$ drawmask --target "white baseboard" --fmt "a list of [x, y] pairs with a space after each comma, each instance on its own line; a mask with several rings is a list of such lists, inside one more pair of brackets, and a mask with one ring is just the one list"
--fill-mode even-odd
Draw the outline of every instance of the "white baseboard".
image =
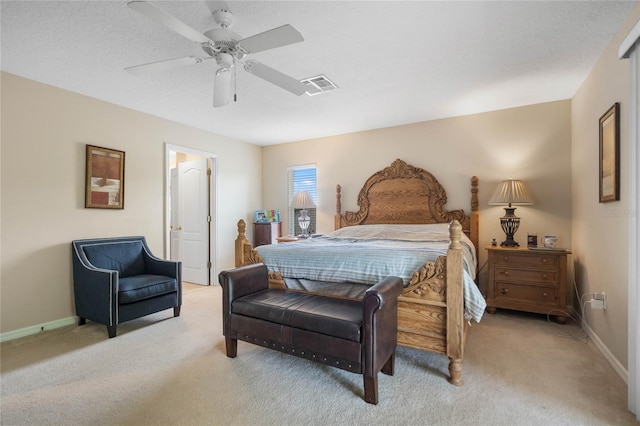
[[582, 322], [583, 329], [588, 337], [599, 351], [611, 365], [624, 382], [628, 385], [628, 371], [624, 367], [610, 351], [593, 330], [589, 326], [585, 318], [584, 318], [575, 310], [573, 306], [567, 306], [567, 309], [574, 318], [579, 318]]
[[77, 320], [76, 316], [65, 318], [45, 323], [24, 328], [0, 334], [0, 342], [3, 342], [40, 333], [45, 331], [63, 327], [71, 325], [76, 324]]
[[585, 320], [584, 324], [585, 330], [590, 339], [596, 347], [604, 356], [609, 362], [614, 369], [628, 386], [628, 371], [624, 367], [609, 350], [604, 344], [598, 336], [589, 326]]

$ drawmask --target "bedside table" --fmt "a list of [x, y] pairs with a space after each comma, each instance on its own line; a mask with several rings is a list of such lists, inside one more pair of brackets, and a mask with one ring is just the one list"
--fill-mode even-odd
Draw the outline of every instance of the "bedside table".
[[494, 313], [498, 307], [508, 309], [544, 314], [551, 313], [558, 323], [565, 324], [568, 314], [556, 310], [567, 311], [567, 256], [571, 251], [545, 250], [538, 249], [534, 250], [522, 247], [485, 246], [489, 256], [488, 262], [489, 276], [487, 295], [487, 312]]
[[254, 222], [254, 237], [255, 241], [254, 248], [262, 245], [274, 244], [281, 235], [281, 222]]

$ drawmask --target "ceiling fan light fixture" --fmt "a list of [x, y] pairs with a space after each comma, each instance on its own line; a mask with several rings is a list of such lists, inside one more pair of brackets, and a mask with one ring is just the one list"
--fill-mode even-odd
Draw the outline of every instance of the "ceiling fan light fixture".
[[217, 64], [222, 68], [230, 68], [232, 67], [234, 63], [234, 59], [232, 55], [228, 53], [219, 53], [215, 56]]
[[219, 68], [215, 74], [214, 87], [214, 92], [213, 107], [221, 107], [227, 105], [229, 101], [231, 93], [231, 79], [232, 77], [230, 68]]

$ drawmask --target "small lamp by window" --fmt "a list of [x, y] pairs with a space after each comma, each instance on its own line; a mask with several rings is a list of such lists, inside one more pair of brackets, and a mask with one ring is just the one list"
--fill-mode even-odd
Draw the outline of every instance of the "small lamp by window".
[[291, 208], [296, 209], [301, 209], [299, 213], [298, 219], [298, 223], [302, 231], [302, 238], [308, 238], [308, 233], [307, 231], [309, 227], [311, 218], [308, 215], [307, 209], [316, 207], [310, 195], [307, 191], [299, 191], [295, 196], [290, 206]]
[[514, 247], [519, 245], [514, 239], [514, 235], [519, 228], [520, 220], [514, 213], [516, 208], [511, 205], [533, 205], [533, 199], [522, 181], [515, 179], [508, 179], [500, 182], [489, 202], [490, 205], [502, 205], [509, 204], [504, 209], [506, 214], [500, 220], [501, 226], [506, 235], [506, 240], [501, 243], [501, 246]]

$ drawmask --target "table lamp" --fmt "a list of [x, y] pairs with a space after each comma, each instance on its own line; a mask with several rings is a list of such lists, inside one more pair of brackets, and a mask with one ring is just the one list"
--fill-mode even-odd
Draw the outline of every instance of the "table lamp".
[[516, 208], [511, 205], [533, 205], [533, 200], [523, 182], [518, 179], [511, 179], [504, 180], [499, 184], [489, 202], [490, 205], [503, 205], [508, 204], [508, 207], [504, 207], [505, 215], [500, 220], [501, 226], [506, 235], [506, 240], [501, 243], [501, 246], [514, 247], [519, 245], [514, 239], [514, 235], [519, 228], [520, 220], [514, 213]]
[[316, 207], [310, 195], [307, 191], [299, 191], [295, 196], [291, 203], [290, 207], [294, 209], [301, 209], [299, 213], [298, 219], [298, 223], [302, 231], [302, 235], [301, 238], [309, 238], [308, 231], [311, 219], [308, 215], [307, 209]]

